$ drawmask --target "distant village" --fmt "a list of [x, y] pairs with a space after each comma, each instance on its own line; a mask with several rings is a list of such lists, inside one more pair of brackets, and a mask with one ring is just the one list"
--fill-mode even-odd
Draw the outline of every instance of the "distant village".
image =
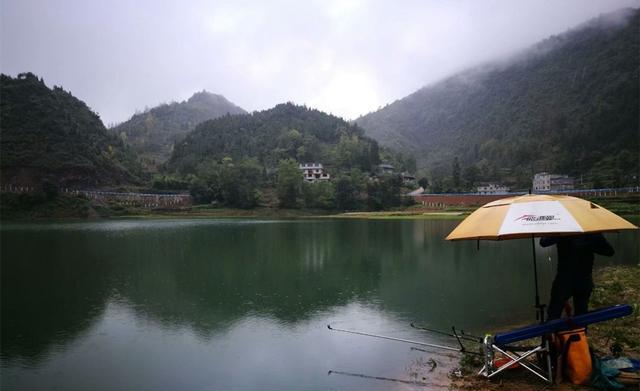
[[[415, 176], [405, 172], [398, 173], [393, 165], [387, 164], [380, 164], [377, 168], [376, 176], [389, 175], [401, 175], [403, 186], [418, 188], [403, 196], [412, 197], [416, 203], [431, 208], [445, 208], [453, 206], [464, 206], [481, 204], [508, 196], [524, 194], [523, 192], [513, 192], [511, 188], [499, 183], [484, 183], [476, 187], [476, 192], [448, 194], [427, 193], [423, 187], [419, 187]], [[544, 172], [539, 172], [532, 177], [531, 193], [548, 193], [552, 194], [563, 193], [569, 193], [581, 196], [598, 196], [605, 197], [616, 196], [620, 193], [640, 193], [640, 188], [600, 189], [575, 189], [575, 179], [567, 175]], [[330, 175], [321, 163], [304, 163], [299, 165], [304, 181], [308, 182], [325, 181], [330, 180]]]
[[[508, 196], [526, 194], [522, 192], [513, 191], [509, 187], [499, 183], [484, 183], [476, 187], [477, 192], [455, 193], [427, 193], [424, 188], [419, 185], [415, 176], [406, 172], [398, 172], [393, 165], [384, 163], [377, 166], [374, 178], [390, 175], [399, 175], [402, 179], [403, 188], [415, 188], [402, 196], [413, 198], [415, 203], [429, 208], [449, 208], [447, 207], [478, 205]], [[134, 206], [151, 209], [181, 209], [188, 208], [194, 203], [191, 195], [186, 192], [174, 193], [143, 193], [104, 191], [85, 189], [60, 188], [58, 192], [81, 197], [99, 202], [108, 202], [126, 206]], [[531, 193], [568, 194], [583, 196], [613, 197], [620, 194], [640, 192], [640, 187], [608, 189], [575, 189], [575, 180], [567, 175], [544, 172], [534, 174], [531, 189]], [[298, 165], [303, 181], [309, 183], [331, 181], [331, 175], [321, 162], [306, 162]], [[0, 188], [0, 193], [33, 193], [38, 191], [38, 187], [3, 184]]]
[[[574, 179], [566, 175], [545, 172], [535, 173], [533, 178], [532, 191], [537, 193], [542, 192], [548, 192], [574, 190]], [[302, 171], [303, 181], [311, 183], [318, 181], [327, 181], [331, 179], [330, 175], [324, 167], [322, 163], [312, 162], [299, 164], [299, 169]], [[404, 172], [397, 173], [395, 167], [390, 164], [378, 164], [377, 175], [392, 175], [397, 174], [401, 175], [403, 184], [406, 186], [417, 185], [416, 177], [414, 175]], [[477, 186], [477, 194], [484, 195], [500, 195], [509, 194], [511, 190], [508, 186], [495, 183], [486, 183], [481, 185]], [[420, 188], [408, 195], [422, 194], [426, 189]]]
[[[302, 172], [303, 180], [310, 183], [320, 181], [330, 180], [330, 176], [321, 163], [304, 163], [299, 165], [299, 168]], [[396, 174], [395, 168], [389, 164], [379, 164], [377, 174], [380, 175], [391, 175]], [[416, 177], [408, 173], [403, 172], [399, 174], [402, 176], [402, 181], [404, 185], [409, 185], [416, 184]]]
[[[552, 192], [559, 191], [574, 190], [574, 179], [566, 175], [558, 174], [554, 174], [546, 172], [541, 172], [534, 175], [532, 185], [532, 190], [534, 193], [545, 192]], [[506, 194], [510, 192], [510, 188], [499, 184], [491, 183], [477, 187], [477, 194]]]

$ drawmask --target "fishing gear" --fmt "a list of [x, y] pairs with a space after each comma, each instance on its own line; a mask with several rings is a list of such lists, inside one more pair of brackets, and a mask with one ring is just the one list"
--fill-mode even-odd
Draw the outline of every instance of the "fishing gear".
[[471, 334], [465, 333], [464, 330], [460, 330], [462, 335], [466, 337], [475, 339], [481, 342], [482, 341], [482, 337]]
[[423, 346], [431, 347], [445, 350], [454, 351], [462, 353], [466, 353], [466, 350], [463, 348], [458, 348], [454, 347], [428, 343], [415, 341], [393, 337], [386, 336], [368, 333], [356, 331], [347, 330], [336, 328], [334, 328], [327, 324], [329, 330], [342, 332], [359, 335], [389, 340], [407, 343]]
[[477, 354], [474, 352], [469, 352], [462, 342], [464, 340], [473, 342], [478, 343], [482, 343], [482, 338], [464, 333], [464, 330], [460, 330], [460, 334], [453, 325], [452, 328], [452, 333], [445, 332], [440, 330], [431, 329], [423, 326], [418, 326], [411, 322], [411, 327], [420, 330], [447, 336], [452, 337], [456, 339], [460, 347], [459, 351], [463, 353]]

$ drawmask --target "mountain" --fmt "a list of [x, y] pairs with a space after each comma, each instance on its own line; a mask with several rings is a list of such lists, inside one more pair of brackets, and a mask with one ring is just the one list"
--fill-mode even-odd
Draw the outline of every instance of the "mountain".
[[139, 166], [136, 159], [119, 138], [109, 133], [96, 113], [92, 112], [86, 104], [60, 87], [48, 88], [43, 81], [31, 73], [22, 73], [15, 78], [2, 74], [0, 78], [0, 164], [3, 184], [38, 186], [46, 181], [56, 185], [74, 187], [98, 187], [136, 183]]
[[167, 160], [175, 142], [179, 141], [198, 124], [204, 121], [217, 118], [229, 114], [244, 114], [246, 111], [230, 102], [222, 96], [203, 91], [194, 94], [186, 101], [160, 105], [142, 113], [136, 114], [129, 120], [112, 128], [135, 152], [141, 155], [149, 166], [154, 166]]
[[271, 109], [250, 114], [223, 117], [202, 123], [182, 141], [176, 144], [173, 152], [167, 164], [169, 170], [184, 173], [194, 173], [199, 165], [206, 161], [221, 161], [227, 157], [237, 161], [244, 159], [254, 159], [268, 171], [277, 167], [279, 161], [285, 159], [293, 159], [299, 162], [320, 162], [326, 166], [347, 170], [354, 168], [368, 171], [379, 162], [378, 143], [365, 136], [362, 129], [356, 125], [352, 125], [340, 118], [312, 109], [288, 103], [278, 105]]
[[370, 136], [387, 146], [414, 153], [420, 167], [426, 168], [433, 180], [445, 181], [458, 161], [468, 186], [480, 180], [500, 180], [524, 188], [530, 187], [532, 172], [547, 171], [568, 174], [582, 180], [584, 186], [612, 186], [637, 185], [640, 178], [638, 156], [640, 136], [639, 132], [640, 10], [625, 9], [609, 14], [603, 15], [560, 35], [551, 37], [510, 59], [471, 69], [424, 88], [379, 110], [355, 120]]

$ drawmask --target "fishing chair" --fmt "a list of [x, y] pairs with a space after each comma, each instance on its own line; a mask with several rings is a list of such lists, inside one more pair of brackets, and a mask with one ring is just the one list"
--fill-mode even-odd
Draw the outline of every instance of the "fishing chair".
[[[550, 339], [551, 334], [587, 326], [587, 325], [626, 316], [632, 313], [632, 307], [626, 304], [608, 307], [592, 311], [585, 314], [563, 319], [557, 319], [540, 324], [536, 324], [493, 335], [487, 334], [483, 340], [483, 351], [484, 365], [477, 374], [491, 378], [508, 368], [519, 365], [548, 383], [553, 383], [553, 372], [551, 362]], [[512, 344], [539, 337], [543, 340], [541, 344], [533, 347], [519, 347]], [[497, 363], [495, 357], [498, 352], [506, 358]], [[538, 357], [538, 363], [532, 362], [531, 357]]]

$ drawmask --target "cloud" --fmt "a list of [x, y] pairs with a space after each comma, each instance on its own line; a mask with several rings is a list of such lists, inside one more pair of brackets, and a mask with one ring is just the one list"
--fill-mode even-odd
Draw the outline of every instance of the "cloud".
[[425, 85], [473, 65], [506, 56], [553, 34], [558, 34], [598, 14], [629, 6], [640, 7], [640, 0], [568, 0], [561, 2], [526, 0], [515, 2], [508, 0], [473, 1], [407, 0], [402, 1], [362, 0], [278, 0], [266, 1], [235, 0], [168, 2], [115, 0], [108, 2], [25, 0], [4, 0], [0, 6], [0, 70], [12, 74], [32, 70], [51, 84], [62, 85], [99, 112], [106, 123], [126, 120], [135, 110], [173, 100], [181, 100], [204, 88], [223, 95], [247, 110], [265, 109], [285, 101], [303, 103], [351, 119], [408, 94]]
[[360, 114], [369, 110], [377, 105], [380, 100], [376, 81], [374, 77], [361, 66], [353, 66], [349, 68], [342, 67], [334, 72], [330, 72], [326, 81], [309, 100], [307, 104], [313, 107], [321, 107], [333, 114], [347, 118], [354, 118]]
[[231, 12], [227, 10], [219, 10], [213, 14], [207, 22], [206, 25], [209, 29], [211, 33], [215, 35], [224, 34], [228, 35], [237, 32], [239, 24], [238, 17]]

